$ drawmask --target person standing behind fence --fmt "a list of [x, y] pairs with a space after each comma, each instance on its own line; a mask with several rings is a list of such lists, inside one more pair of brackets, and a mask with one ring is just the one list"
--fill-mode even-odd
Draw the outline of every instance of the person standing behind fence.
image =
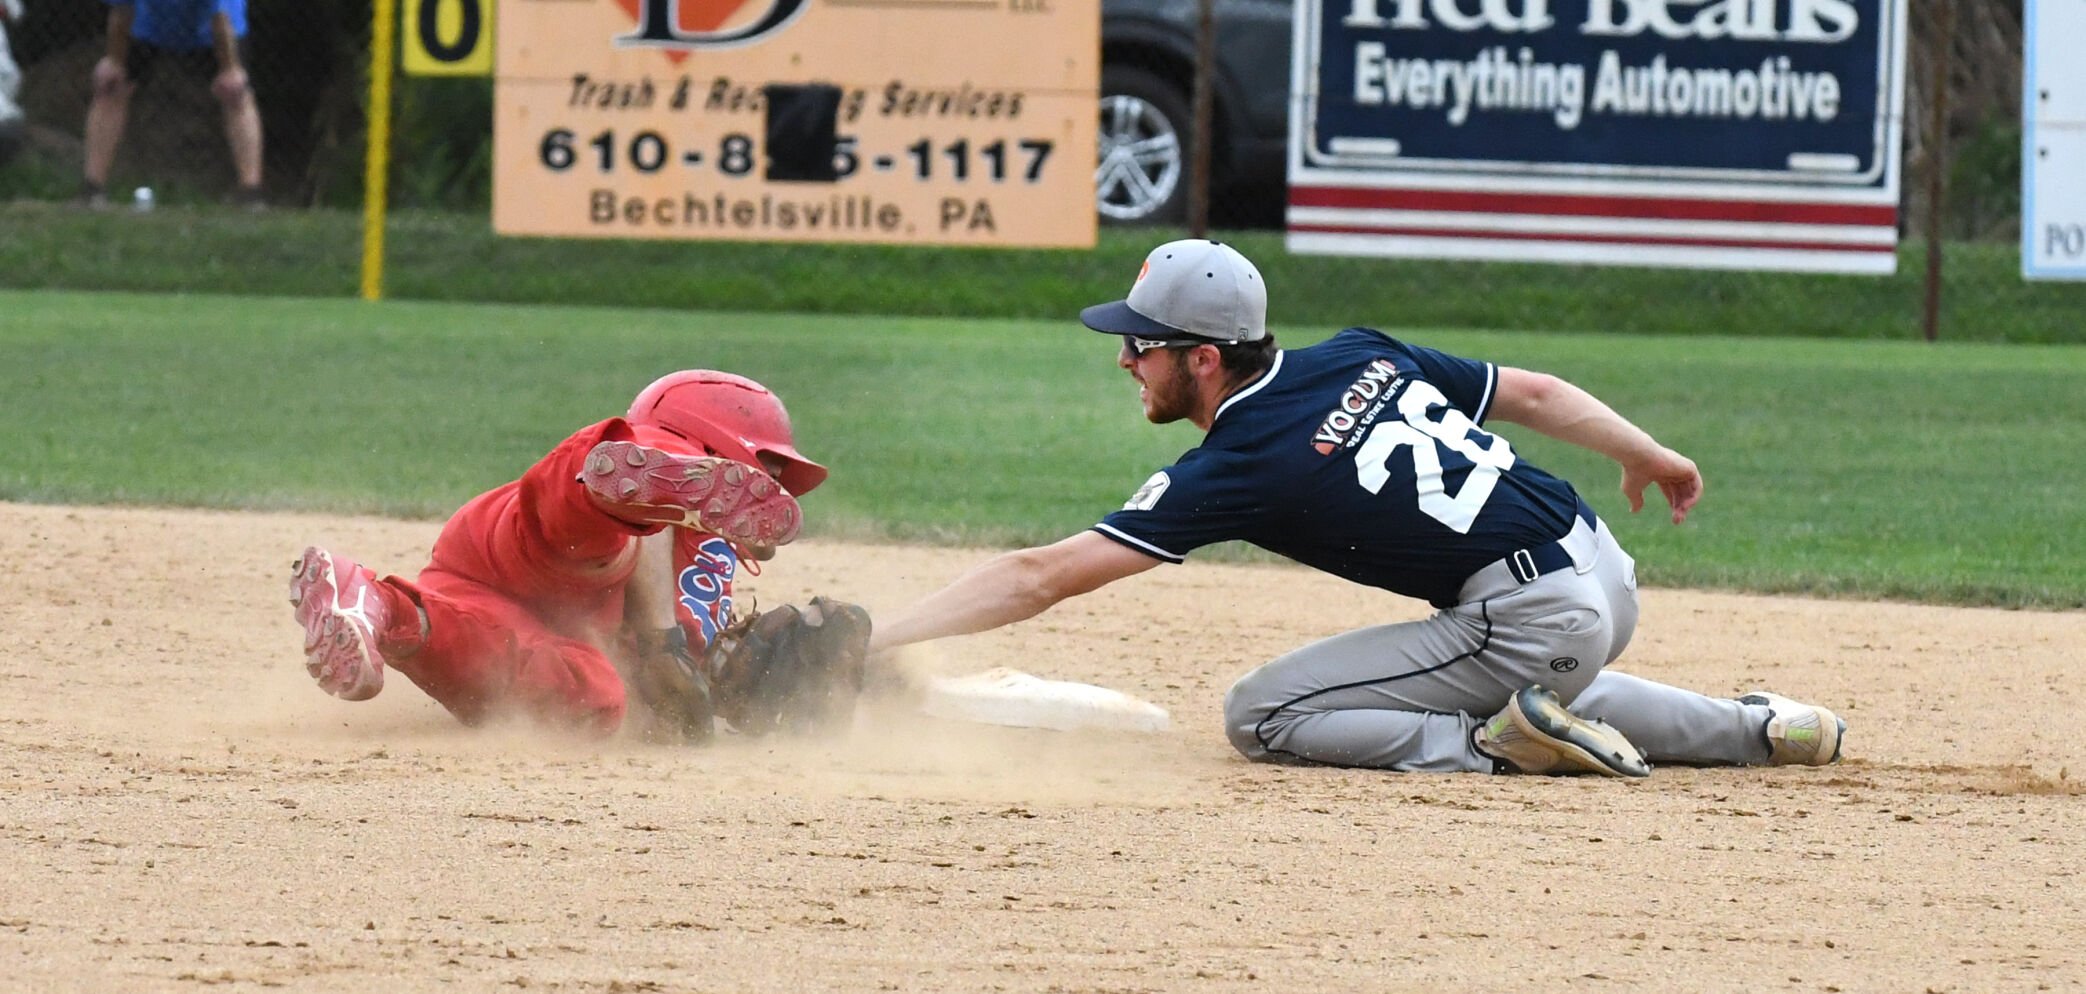
[[22, 74], [13, 59], [9, 45], [9, 31], [11, 23], [20, 19], [23, 13], [20, 0], [0, 0], [0, 167], [10, 161], [26, 142], [26, 117], [18, 101]]
[[105, 53], [92, 70], [93, 98], [87, 114], [82, 200], [91, 207], [107, 205], [106, 183], [126, 124], [131, 98], [138, 84], [167, 64], [198, 79], [209, 78], [212, 93], [221, 107], [238, 183], [236, 202], [256, 208], [262, 205], [262, 129], [257, 105], [246, 68], [246, 0], [106, 0], [109, 10]]

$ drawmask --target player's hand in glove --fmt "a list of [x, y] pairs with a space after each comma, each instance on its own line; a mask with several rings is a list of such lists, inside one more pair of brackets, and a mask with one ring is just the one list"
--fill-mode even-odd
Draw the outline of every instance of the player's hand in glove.
[[847, 728], [863, 685], [871, 623], [866, 611], [859, 606], [816, 596], [804, 608], [788, 605], [744, 617], [720, 632], [705, 656], [716, 712], [739, 733], [758, 736], [772, 732], [817, 733]]
[[714, 732], [714, 713], [710, 683], [701, 662], [691, 653], [685, 631], [678, 625], [662, 630], [637, 632], [637, 658], [632, 673], [632, 681], [639, 696], [665, 728], [677, 732], [686, 743], [699, 745], [709, 742]]

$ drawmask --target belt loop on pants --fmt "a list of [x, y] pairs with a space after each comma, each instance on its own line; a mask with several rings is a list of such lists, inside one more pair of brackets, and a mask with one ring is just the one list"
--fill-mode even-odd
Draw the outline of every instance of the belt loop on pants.
[[[1542, 568], [1531, 551], [1524, 548], [1515, 551], [1507, 560], [1510, 572], [1523, 584], [1531, 582], [1550, 570]], [[1543, 548], [1549, 549], [1558, 548], [1554, 541]]]
[[[1510, 575], [1523, 586], [1545, 575], [1576, 564], [1564, 542], [1572, 536], [1569, 530], [1565, 536], [1541, 545], [1516, 550], [1503, 560]], [[1589, 531], [1597, 529], [1597, 519], [1591, 507], [1581, 498], [1576, 509], [1577, 521], [1585, 524]]]
[[1553, 541], [1518, 549], [1482, 568], [1465, 581], [1457, 596], [1461, 602], [1499, 595], [1559, 570], [1577, 567], [1574, 551], [1589, 559], [1594, 553], [1600, 524], [1591, 507], [1582, 500], [1578, 503], [1574, 521], [1565, 535]]

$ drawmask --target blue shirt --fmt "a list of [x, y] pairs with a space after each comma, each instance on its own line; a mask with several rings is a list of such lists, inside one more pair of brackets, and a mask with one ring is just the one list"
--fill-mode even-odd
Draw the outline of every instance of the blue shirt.
[[134, 39], [169, 49], [180, 50], [208, 49], [214, 46], [212, 23], [215, 14], [222, 12], [228, 16], [234, 36], [243, 38], [247, 31], [246, 0], [107, 0], [109, 7], [135, 7], [130, 34]]
[[1193, 548], [1239, 539], [1345, 579], [1448, 606], [1470, 574], [1516, 550], [1557, 539], [1569, 531], [1580, 502], [1572, 486], [1517, 457], [1506, 439], [1482, 430], [1497, 380], [1496, 366], [1401, 342], [1373, 329], [1350, 328], [1315, 346], [1278, 352], [1271, 370], [1221, 404], [1203, 443], [1154, 476], [1122, 507], [1094, 527], [1104, 535], [1167, 562], [1181, 562]]

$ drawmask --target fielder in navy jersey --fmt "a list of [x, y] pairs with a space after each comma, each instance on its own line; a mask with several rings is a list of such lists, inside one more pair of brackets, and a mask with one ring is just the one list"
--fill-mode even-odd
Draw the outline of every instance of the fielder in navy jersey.
[[1507, 421], [1606, 455], [1622, 466], [1622, 489], [1634, 512], [1656, 484], [1679, 525], [1703, 493], [1698, 468], [1578, 387], [1550, 375], [1450, 355], [1364, 328], [1350, 328], [1315, 346], [1282, 351], [1265, 329], [1266, 289], [1256, 268], [1235, 250], [1215, 242], [1184, 239], [1153, 250], [1126, 299], [1085, 309], [1083, 323], [1123, 339], [1117, 363], [1138, 382], [1145, 415], [1154, 424], [1186, 419], [1206, 431], [1205, 441], [1153, 477], [1095, 527], [1051, 545], [995, 556], [897, 617], [879, 622], [871, 650], [1002, 626], [1213, 543], [1239, 539], [1358, 583], [1429, 601], [1439, 611], [1420, 621], [1362, 627], [1296, 649], [1239, 678], [1225, 699], [1226, 736], [1247, 759], [1407, 770], [1648, 775], [1650, 763], [1824, 765], [1838, 760], [1845, 724], [1829, 710], [1764, 691], [1717, 699], [1606, 669], [1629, 643], [1638, 615], [1634, 562], [1572, 485], [1528, 463], [1487, 422]]

